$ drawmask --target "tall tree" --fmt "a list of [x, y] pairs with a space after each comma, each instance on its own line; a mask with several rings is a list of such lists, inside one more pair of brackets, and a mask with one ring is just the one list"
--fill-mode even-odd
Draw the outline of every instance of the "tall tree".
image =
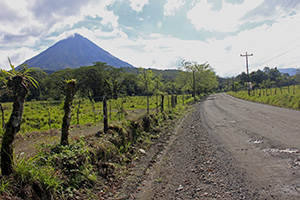
[[64, 91], [65, 85], [65, 81], [68, 80], [72, 79], [75, 75], [74, 76], [75, 70], [73, 69], [64, 69], [66, 70], [61, 70], [53, 73], [47, 76], [45, 79], [41, 80], [41, 85], [40, 83], [41, 91], [41, 99], [48, 100], [62, 100], [65, 96], [65, 89]]
[[120, 92], [122, 90], [129, 79], [129, 75], [128, 77], [127, 74], [125, 74], [123, 69], [121, 68], [117, 68], [111, 67], [113, 68], [108, 69], [108, 73], [106, 79], [105, 77], [106, 86], [107, 86], [109, 91], [106, 92], [110, 93], [112, 99], [117, 99]]
[[197, 64], [196, 62], [190, 61], [183, 61], [182, 64], [181, 69], [182, 71], [180, 75], [180, 82], [184, 85], [183, 89], [188, 91], [192, 91], [192, 95], [195, 99], [196, 101], [196, 94], [205, 93], [212, 91], [217, 85], [218, 84], [216, 76], [214, 71], [212, 67], [208, 64], [207, 63], [203, 64]]
[[88, 97], [86, 98], [92, 99], [96, 102], [101, 101], [105, 92], [105, 80], [108, 76], [108, 70], [112, 67], [105, 64], [107, 63], [96, 62], [95, 61], [94, 66], [82, 67], [76, 70], [75, 74], [76, 79], [78, 83], [77, 85], [79, 94], [83, 97]]

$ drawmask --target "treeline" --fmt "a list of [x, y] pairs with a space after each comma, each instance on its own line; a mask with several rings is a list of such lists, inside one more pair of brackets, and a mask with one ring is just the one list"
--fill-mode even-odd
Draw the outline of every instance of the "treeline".
[[[207, 64], [199, 64], [192, 62], [183, 62], [181, 69], [177, 70], [160, 70], [150, 69], [146, 70], [141, 68], [115, 68], [104, 63], [100, 62], [95, 62], [93, 66], [82, 67], [75, 69], [68, 69], [57, 71], [48, 75], [40, 70], [31, 71], [30, 76], [38, 82], [39, 88], [32, 87], [29, 92], [25, 101], [40, 100], [55, 101], [64, 99], [66, 86], [65, 81], [72, 79], [76, 80], [75, 98], [86, 98], [94, 101], [95, 102], [102, 101], [103, 95], [107, 94], [108, 98], [115, 99], [121, 96], [133, 96], [161, 94], [193, 94], [198, 95], [211, 92], [217, 87], [217, 81], [215, 73], [212, 67]], [[11, 94], [2, 92], [0, 101], [5, 102], [12, 101]], [[143, 71], [150, 76], [148, 80], [144, 80], [142, 75]], [[144, 81], [146, 81], [149, 86], [148, 91], [142, 86]], [[1, 78], [4, 78], [5, 74], [1, 74]]]
[[247, 83], [251, 81], [251, 89], [258, 89], [277, 88], [286, 87], [284, 86], [298, 85], [300, 82], [300, 76], [299, 72], [295, 75], [291, 76], [287, 73], [281, 73], [276, 67], [274, 68], [265, 67], [263, 70], [259, 70], [251, 72], [248, 78], [248, 75], [244, 72], [243, 72], [235, 77], [227, 78], [218, 78], [219, 85], [218, 88], [219, 91], [232, 91], [247, 90], [248, 88]]

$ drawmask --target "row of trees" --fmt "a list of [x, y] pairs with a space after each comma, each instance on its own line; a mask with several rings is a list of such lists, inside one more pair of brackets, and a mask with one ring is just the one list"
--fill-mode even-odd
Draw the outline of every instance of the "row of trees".
[[[65, 97], [64, 109], [65, 113], [62, 124], [61, 145], [68, 145], [68, 133], [71, 117], [71, 105], [75, 94], [82, 98], [88, 98], [92, 103], [98, 101], [103, 100], [103, 105], [106, 105], [107, 98], [118, 98], [120, 92], [127, 95], [138, 94], [146, 94], [147, 98], [147, 114], [149, 114], [149, 95], [155, 94], [160, 95], [176, 93], [192, 93], [196, 99], [196, 94], [212, 91], [217, 84], [215, 73], [211, 67], [207, 64], [200, 65], [194, 62], [183, 61], [182, 68], [175, 73], [167, 79], [162, 78], [164, 74], [153, 73], [151, 69], [146, 70], [141, 68], [137, 71], [131, 68], [134, 73], [127, 72], [123, 69], [119, 69], [112, 67], [100, 62], [96, 62], [93, 66], [62, 70], [54, 73], [50, 75], [46, 75], [45, 73], [24, 67], [16, 71], [10, 60], [8, 60], [12, 69], [9, 73], [3, 70], [0, 77], [2, 81], [2, 101], [13, 100], [13, 109], [9, 121], [6, 125], [4, 134], [2, 139], [1, 154], [1, 170], [3, 175], [10, 175], [13, 171], [13, 142], [16, 134], [20, 129], [26, 95], [29, 100], [36, 99], [50, 98], [55, 100], [59, 100]], [[104, 127], [107, 127], [107, 122], [104, 118]], [[104, 109], [105, 116], [108, 116]], [[137, 77], [135, 73], [139, 73]], [[107, 110], [106, 106], [102, 106]]]
[[[67, 69], [58, 71], [48, 75], [39, 71], [32, 71], [31, 75], [39, 84], [39, 88], [31, 88], [26, 99], [27, 101], [36, 100], [62, 100], [65, 95], [65, 87], [64, 80], [76, 79], [77, 83], [75, 88], [76, 92], [75, 98], [87, 98], [96, 102], [101, 101], [104, 93], [107, 93], [108, 98], [116, 98], [121, 95], [153, 95], [159, 93], [179, 94], [188, 93], [193, 93], [198, 94], [211, 92], [217, 86], [216, 75], [211, 66], [207, 64], [198, 64], [194, 62], [183, 61], [180, 70], [146, 70], [135, 68], [115, 68], [100, 62], [95, 62], [93, 66], [82, 67], [77, 69]], [[143, 77], [138, 75], [145, 73], [143, 72], [147, 72], [149, 77], [147, 81], [149, 85], [148, 91], [144, 89], [143, 82]], [[7, 94], [1, 95], [1, 102], [12, 101], [11, 95]], [[193, 86], [193, 81], [196, 84]]]
[[[281, 87], [293, 85], [300, 84], [300, 76], [299, 72], [295, 75], [291, 76], [287, 73], [281, 73], [276, 67], [274, 68], [265, 67], [263, 70], [259, 70], [251, 72], [249, 75], [249, 81], [251, 82], [252, 88], [253, 89], [261, 88], [262, 89], [277, 87]], [[219, 84], [218, 89], [221, 91], [227, 91], [231, 90], [233, 91], [242, 90], [246, 90], [247, 88], [248, 77], [246, 73], [242, 71], [242, 73], [236, 76], [237, 77], [227, 78], [218, 78]]]

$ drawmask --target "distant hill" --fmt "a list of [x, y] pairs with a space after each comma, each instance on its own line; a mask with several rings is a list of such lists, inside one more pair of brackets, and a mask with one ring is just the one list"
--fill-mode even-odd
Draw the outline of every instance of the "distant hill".
[[23, 63], [27, 63], [29, 67], [38, 67], [44, 70], [57, 71], [62, 69], [71, 68], [78, 68], [82, 66], [89, 66], [98, 61], [106, 63], [117, 68], [124, 67], [134, 67], [128, 63], [117, 58], [101, 48], [86, 38], [78, 34], [76, 34], [68, 38], [60, 41], [55, 44], [39, 54], [38, 55], [27, 60]]
[[291, 76], [295, 75], [297, 72], [297, 68], [288, 68], [282, 69], [278, 68], [278, 70], [282, 73], [287, 73]]

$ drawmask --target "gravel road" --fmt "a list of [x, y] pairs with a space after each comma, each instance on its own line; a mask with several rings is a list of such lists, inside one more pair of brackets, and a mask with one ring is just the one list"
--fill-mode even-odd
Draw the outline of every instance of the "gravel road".
[[240, 100], [225, 94], [212, 95], [203, 102], [202, 107], [202, 118], [206, 125], [210, 130], [210, 134], [214, 135], [235, 160], [239, 169], [244, 171], [249, 179], [252, 181], [252, 187], [258, 191], [258, 196], [262, 199], [300, 199], [300, 155], [299, 151], [300, 145], [300, 112], [294, 110], [281, 108]]
[[300, 155], [299, 151], [300, 145], [300, 112], [241, 100], [237, 99], [226, 94], [215, 94], [209, 96], [206, 100], [194, 106], [193, 110], [177, 123], [176, 127], [148, 150], [144, 158], [134, 164], [134, 168], [130, 169], [131, 176], [124, 183], [120, 191], [120, 199], [232, 199], [300, 199]]

